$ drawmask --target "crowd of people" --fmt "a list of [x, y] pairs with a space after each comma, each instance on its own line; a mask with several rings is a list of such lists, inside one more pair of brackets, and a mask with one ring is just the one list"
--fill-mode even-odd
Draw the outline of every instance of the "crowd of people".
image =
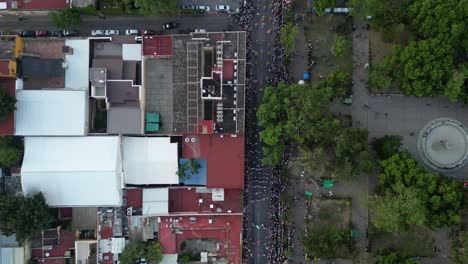
[[[272, 10], [273, 14], [268, 20], [268, 28], [264, 28], [267, 34], [271, 34], [273, 38], [273, 47], [265, 53], [269, 55], [267, 65], [269, 74], [263, 85], [275, 85], [280, 82], [287, 82], [290, 77], [283, 63], [283, 50], [280, 40], [280, 30], [285, 23], [284, 14], [291, 6], [291, 0], [279, 0], [265, 1], [268, 6], [260, 6], [256, 0], [241, 0], [240, 13], [238, 20], [240, 29], [247, 32], [246, 46], [247, 52], [246, 57], [248, 66], [246, 70], [246, 121], [246, 173], [245, 177], [246, 185], [244, 192], [243, 226], [244, 232], [243, 255], [243, 263], [249, 263], [249, 259], [258, 258], [267, 259], [268, 263], [282, 263], [285, 259], [281, 243], [281, 237], [285, 235], [279, 220], [280, 206], [280, 194], [285, 191], [280, 179], [279, 170], [262, 167], [261, 161], [262, 153], [261, 144], [259, 136], [260, 129], [257, 125], [255, 116], [258, 108], [259, 97], [263, 88], [257, 79], [253, 72], [259, 52], [254, 45], [257, 41], [269, 41], [256, 39], [253, 33], [254, 29], [258, 28], [260, 23], [264, 25], [264, 17], [259, 17], [259, 9]], [[254, 219], [250, 219], [249, 215], [252, 216], [257, 205], [269, 208], [268, 224], [256, 223]], [[255, 236], [256, 231], [259, 235]]]

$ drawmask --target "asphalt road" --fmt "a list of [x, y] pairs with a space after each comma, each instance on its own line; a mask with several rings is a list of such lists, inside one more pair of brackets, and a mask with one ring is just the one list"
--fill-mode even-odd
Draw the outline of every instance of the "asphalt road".
[[[107, 16], [106, 19], [100, 19], [96, 16], [82, 16], [82, 23], [75, 27], [80, 33], [81, 36], [89, 36], [92, 29], [118, 29], [123, 33], [125, 29], [135, 28], [138, 29], [145, 29], [162, 30], [162, 24], [171, 21], [175, 21], [180, 23], [179, 28], [167, 31], [169, 34], [177, 33], [178, 30], [193, 30], [197, 28], [205, 29], [208, 31], [220, 31], [227, 30], [232, 17], [225, 14], [211, 14], [204, 16], [188, 16], [168, 18], [150, 18], [138, 16]], [[16, 16], [8, 15], [0, 17], [0, 31], [7, 29], [18, 31], [25, 30], [58, 30], [51, 21], [50, 16], [29, 16], [25, 15], [25, 20], [19, 21]]]
[[[251, 252], [249, 259], [249, 263], [260, 264], [268, 263], [267, 254], [268, 256], [269, 230], [269, 213], [271, 193], [271, 168], [266, 168], [261, 165], [262, 153], [259, 135], [260, 128], [256, 126], [257, 122], [254, 113], [248, 117], [247, 123], [251, 124], [247, 132], [247, 146], [248, 144], [247, 163], [248, 183], [249, 199], [247, 215], [246, 216], [249, 220], [249, 231], [247, 235], [247, 242]], [[256, 111], [262, 100], [263, 92], [266, 78], [271, 76], [266, 65], [272, 60], [273, 44], [273, 34], [267, 32], [273, 24], [267, 20], [273, 17], [272, 10], [271, 1], [267, 0], [257, 0], [253, 1], [257, 13], [252, 22], [252, 38], [254, 51], [255, 55], [252, 60], [252, 69], [254, 84], [248, 89], [253, 89], [257, 92], [252, 93], [250, 108]]]

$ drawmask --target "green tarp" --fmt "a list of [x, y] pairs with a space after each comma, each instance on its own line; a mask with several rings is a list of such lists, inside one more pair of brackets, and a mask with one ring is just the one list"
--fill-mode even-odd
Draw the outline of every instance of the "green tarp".
[[310, 191], [305, 191], [306, 196], [313, 196], [313, 193]]
[[334, 185], [334, 181], [329, 179], [327, 180], [323, 180], [322, 185], [324, 188], [332, 188]]

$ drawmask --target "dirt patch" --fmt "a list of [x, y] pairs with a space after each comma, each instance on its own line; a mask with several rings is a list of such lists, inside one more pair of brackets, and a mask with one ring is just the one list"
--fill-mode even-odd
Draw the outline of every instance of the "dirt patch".
[[369, 35], [370, 39], [370, 48], [369, 52], [370, 58], [371, 63], [377, 63], [383, 61], [384, 58], [392, 54], [392, 49], [395, 44], [393, 43], [387, 43], [383, 41], [381, 32], [379, 32], [371, 30]]
[[345, 205], [347, 200], [343, 199], [323, 199], [315, 198], [312, 202], [309, 210], [307, 216], [311, 228], [316, 227], [323, 228], [329, 226], [334, 226], [340, 229], [346, 229], [350, 227], [351, 215], [351, 210], [350, 206]]
[[[309, 15], [304, 22], [304, 28], [305, 40], [307, 44], [312, 46], [312, 54], [314, 62], [311, 73], [311, 77], [312, 81], [320, 79], [320, 76], [325, 77], [329, 72], [346, 68], [350, 69], [352, 66], [352, 45], [351, 45], [343, 58], [337, 58], [331, 53], [331, 49], [337, 36], [337, 28], [351, 26], [352, 22], [348, 16], [337, 15], [321, 16]], [[351, 42], [351, 37], [349, 33], [343, 35]], [[302, 54], [307, 59], [307, 51]]]

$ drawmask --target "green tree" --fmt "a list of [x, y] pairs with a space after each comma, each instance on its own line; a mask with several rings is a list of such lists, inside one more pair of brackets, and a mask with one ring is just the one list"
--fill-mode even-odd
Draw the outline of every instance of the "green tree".
[[391, 76], [391, 71], [392, 71], [390, 63], [387, 62], [390, 60], [386, 59], [388, 60], [384, 60], [384, 62], [375, 64], [370, 68], [369, 75], [369, 86], [372, 88], [380, 90], [387, 89], [392, 85], [394, 79], [392, 75]]
[[286, 123], [285, 104], [284, 99], [289, 97], [290, 89], [289, 85], [280, 82], [276, 87], [266, 87], [262, 102], [256, 114], [257, 116], [258, 123], [263, 129], [260, 133], [260, 138], [265, 144], [263, 148], [264, 159], [262, 160], [263, 164], [272, 166], [278, 164], [282, 159], [284, 151], [286, 148], [286, 142], [283, 135], [285, 121]]
[[122, 264], [133, 264], [139, 261], [139, 259], [144, 258], [147, 262], [152, 263], [159, 263], [162, 259], [162, 249], [159, 243], [155, 242], [146, 242], [148, 243], [140, 242], [135, 242], [127, 245], [121, 254], [119, 258]]
[[7, 92], [4, 87], [0, 86], [0, 122], [4, 122], [9, 115], [9, 114], [15, 111], [16, 107], [15, 108], [16, 103], [16, 99]]
[[179, 177], [180, 180], [183, 181], [190, 179], [192, 175], [196, 174], [198, 173], [201, 166], [196, 160], [192, 158], [185, 162], [179, 165], [179, 168], [177, 172], [176, 172]]
[[426, 201], [427, 223], [433, 229], [449, 226], [459, 223], [461, 219], [458, 213], [463, 201], [463, 185], [459, 182], [448, 179], [437, 174], [433, 174], [426, 172], [424, 168], [420, 167], [417, 162], [406, 150], [401, 153], [396, 154], [386, 160], [380, 162], [381, 172], [379, 176], [379, 181], [376, 189], [377, 193], [383, 195], [388, 193], [395, 196], [402, 195], [404, 188], [417, 188], [419, 197], [422, 201]]
[[401, 81], [401, 87], [406, 95], [425, 96], [431, 96], [443, 92], [447, 81], [447, 77], [453, 70], [452, 47], [442, 40], [434, 39], [427, 40], [422, 40], [418, 42], [412, 41], [407, 47], [403, 49], [399, 55], [399, 65], [396, 66], [398, 76]]
[[376, 259], [375, 264], [418, 264], [418, 262], [412, 258], [407, 255], [406, 253], [397, 251], [393, 249], [382, 249], [384, 250], [379, 250], [376, 255]]
[[451, 77], [448, 82], [444, 93], [452, 102], [456, 102], [460, 99], [464, 100], [466, 104], [468, 100], [467, 92], [468, 88], [467, 86], [468, 80], [468, 65], [460, 65], [458, 69], [453, 72]]
[[29, 197], [20, 196], [0, 195], [0, 231], [7, 235], [11, 235], [16, 234], [17, 241], [22, 244], [26, 240], [31, 238], [37, 235], [51, 223], [52, 218], [49, 212], [49, 208], [42, 193], [37, 193]]
[[322, 258], [327, 259], [331, 259], [337, 257], [338, 252], [343, 248], [348, 248], [351, 242], [350, 230], [340, 230], [334, 227], [330, 227], [326, 228], [318, 229], [313, 229], [307, 233], [307, 236], [303, 235], [301, 239], [302, 244], [304, 248], [305, 253], [310, 256]]
[[399, 195], [393, 195], [389, 193], [383, 196], [379, 196], [375, 197], [371, 200], [369, 205], [373, 215], [373, 224], [378, 228], [388, 232], [401, 231], [405, 231], [409, 225], [424, 225], [426, 222], [426, 215], [427, 215], [425, 202], [421, 199], [417, 189], [413, 188], [402, 188], [399, 193]]
[[280, 33], [280, 41], [284, 49], [285, 56], [288, 61], [290, 60], [290, 59], [294, 54], [296, 47], [296, 42], [297, 38], [299, 35], [299, 31], [298, 27], [291, 22], [288, 22], [281, 28]]
[[332, 8], [336, 6], [336, 0], [315, 0], [313, 1], [315, 12], [316, 10], [317, 14], [322, 15], [326, 8]]
[[65, 9], [60, 11], [52, 12], [51, 15], [52, 22], [57, 28], [64, 29], [69, 29], [80, 24], [82, 21], [80, 12], [76, 9], [70, 8], [69, 9]]
[[333, 98], [344, 98], [350, 95], [352, 91], [352, 76], [350, 72], [343, 70], [338, 70], [329, 73], [326, 80], [322, 81], [317, 84], [317, 88], [319, 89], [330, 88], [333, 92]]
[[392, 30], [392, 28], [400, 24], [408, 24], [410, 19], [410, 14], [409, 9], [410, 5], [415, 1], [413, 0], [351, 0], [348, 5], [353, 8], [353, 13], [361, 17], [371, 16], [372, 18], [371, 23], [373, 27], [380, 31], [387, 31]]
[[139, 7], [139, 9], [140, 13], [146, 16], [156, 16], [169, 15], [173, 14], [177, 12], [178, 8], [177, 9], [179, 2], [178, 0], [135, 0], [135, 6]]
[[454, 237], [452, 243], [452, 254], [454, 262], [458, 264], [468, 264], [468, 231], [466, 230], [460, 230]]
[[461, 45], [460, 39], [467, 34], [466, 24], [468, 21], [467, 16], [468, 12], [466, 8], [468, 5], [468, 0], [420, 0], [414, 2], [409, 9], [412, 15], [412, 26], [415, 32], [417, 32], [421, 38], [426, 39], [433, 38], [437, 38], [451, 46], [454, 45], [458, 46]]
[[22, 150], [22, 145], [20, 139], [12, 136], [2, 136], [4, 137], [0, 137], [0, 164], [1, 164], [7, 167], [11, 167], [18, 164], [19, 161], [21, 160], [23, 151]]
[[401, 142], [403, 138], [401, 136], [397, 135], [386, 135], [382, 137], [375, 139], [372, 143], [372, 145], [380, 160], [384, 160], [389, 158], [395, 154], [397, 154], [402, 144]]
[[[343, 179], [349, 182], [354, 182], [362, 172], [370, 173], [373, 168], [373, 163], [368, 150], [367, 137], [368, 139], [368, 131], [356, 128], [345, 128], [336, 139], [335, 153], [336, 157], [337, 168], [345, 168], [350, 166], [352, 169], [349, 176]], [[338, 173], [337, 176], [341, 175], [346, 176], [342, 173]]]
[[350, 50], [351, 46], [351, 42], [349, 40], [346, 36], [336, 36], [335, 40], [331, 49], [331, 53], [336, 57], [338, 58], [342, 58], [346, 55], [350, 55], [351, 51]]

